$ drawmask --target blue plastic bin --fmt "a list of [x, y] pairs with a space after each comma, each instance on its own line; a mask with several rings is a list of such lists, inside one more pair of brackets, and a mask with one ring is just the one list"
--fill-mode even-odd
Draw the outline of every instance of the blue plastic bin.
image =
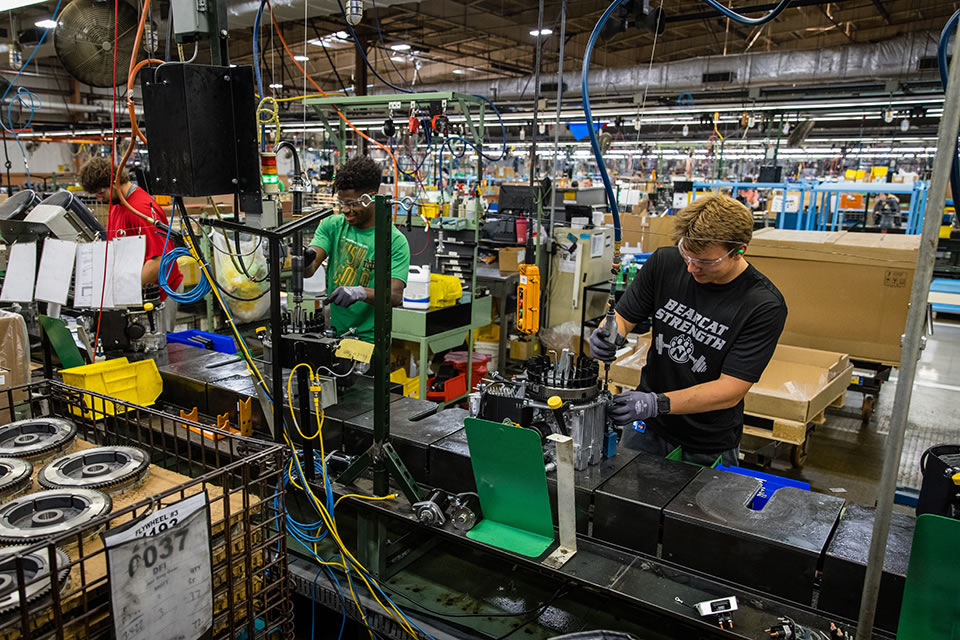
[[810, 491], [811, 487], [808, 483], [785, 478], [771, 474], [740, 467], [729, 467], [722, 465], [717, 465], [717, 469], [725, 471], [755, 478], [761, 480], [761, 487], [758, 493], [754, 498], [751, 508], [754, 510], [761, 510], [776, 490], [785, 487], [794, 487], [803, 490]]
[[186, 330], [167, 334], [167, 342], [188, 345], [203, 349], [204, 345], [195, 338], [205, 338], [210, 340], [213, 344], [212, 350], [217, 352], [229, 354], [235, 354], [237, 350], [234, 341], [233, 337], [199, 330]]

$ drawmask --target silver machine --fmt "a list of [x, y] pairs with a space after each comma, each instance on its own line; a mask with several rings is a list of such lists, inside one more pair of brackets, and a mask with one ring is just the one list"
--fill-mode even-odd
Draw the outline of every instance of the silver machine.
[[545, 459], [549, 470], [553, 468], [553, 446], [545, 439], [552, 433], [571, 436], [574, 442], [574, 465], [576, 470], [583, 470], [616, 453], [616, 435], [607, 417], [607, 409], [612, 401], [611, 393], [602, 389], [598, 362], [584, 356], [577, 356], [565, 348], [560, 354], [541, 355], [528, 360], [523, 372], [509, 380], [497, 374], [484, 386], [471, 404], [471, 413], [478, 417], [499, 422], [508, 421], [539, 432], [545, 444]]

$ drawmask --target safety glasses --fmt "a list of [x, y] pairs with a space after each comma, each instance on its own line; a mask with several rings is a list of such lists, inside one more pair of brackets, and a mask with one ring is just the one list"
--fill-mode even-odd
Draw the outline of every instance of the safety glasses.
[[687, 263], [700, 268], [707, 269], [717, 266], [724, 260], [738, 250], [738, 247], [733, 248], [723, 256], [715, 259], [709, 259], [709, 260], [691, 257], [684, 251], [683, 244], [683, 239], [681, 238], [677, 245], [680, 255], [685, 261]]

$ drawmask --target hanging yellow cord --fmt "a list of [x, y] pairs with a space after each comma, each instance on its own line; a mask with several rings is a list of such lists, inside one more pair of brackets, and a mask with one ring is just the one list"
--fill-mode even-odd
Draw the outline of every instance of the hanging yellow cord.
[[[314, 395], [314, 404], [316, 411], [318, 423], [317, 431], [312, 436], [306, 436], [302, 431], [299, 425], [294, 412], [292, 400], [293, 396], [292, 391], [292, 381], [296, 371], [301, 367], [307, 367], [311, 381], [315, 380], [315, 374], [311, 366], [306, 363], [298, 363], [292, 370], [288, 378], [287, 387], [287, 394], [289, 411], [294, 425], [301, 438], [305, 440], [312, 440], [320, 436], [323, 423], [323, 413], [319, 407], [319, 399]], [[325, 459], [324, 453], [322, 450], [322, 437], [321, 439], [321, 456]]]
[[722, 142], [725, 138], [720, 133], [717, 126], [719, 116], [719, 112], [715, 112], [713, 124], [714, 124], [714, 132]]
[[276, 99], [268, 96], [260, 100], [256, 112], [258, 124], [257, 130], [258, 140], [258, 145], [262, 145], [263, 126], [273, 124], [275, 128], [275, 140], [280, 140], [280, 123], [278, 115], [278, 105]]

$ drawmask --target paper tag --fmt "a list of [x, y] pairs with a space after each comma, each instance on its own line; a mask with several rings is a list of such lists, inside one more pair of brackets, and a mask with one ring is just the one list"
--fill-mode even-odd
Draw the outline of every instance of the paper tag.
[[203, 492], [104, 533], [103, 538], [107, 559], [115, 637], [124, 640], [194, 640], [202, 637], [213, 628], [212, 565], [207, 494]]
[[595, 234], [591, 236], [591, 258], [602, 257], [605, 248], [604, 241], [604, 234]]
[[370, 343], [354, 339], [345, 339], [340, 342], [339, 347], [335, 355], [341, 358], [351, 359], [359, 362], [368, 363], [371, 361], [374, 345]]

